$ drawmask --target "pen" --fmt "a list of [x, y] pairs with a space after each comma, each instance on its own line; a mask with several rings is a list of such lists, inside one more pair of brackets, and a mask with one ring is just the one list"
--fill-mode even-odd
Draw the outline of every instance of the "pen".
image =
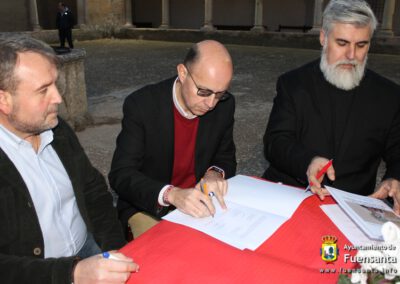
[[[207, 194], [207, 186], [203, 181], [203, 179], [201, 179], [200, 182], [200, 189], [202, 193], [209, 196], [210, 197], [214, 196], [214, 192], [211, 192]], [[212, 214], [210, 208], [202, 201], [201, 201], [207, 208], [209, 211], [211, 216], [214, 218], [214, 214]]]
[[117, 260], [121, 261], [121, 259], [117, 257], [112, 254], [111, 254], [108, 252], [103, 252], [102, 254], [103, 258], [115, 260]]
[[215, 195], [215, 193], [211, 191], [212, 192], [208, 192], [207, 185], [207, 184], [203, 182], [203, 179], [201, 179], [200, 184], [200, 188], [203, 193], [211, 197], [214, 197]]
[[[319, 170], [316, 176], [316, 179], [322, 178], [320, 177], [325, 174], [330, 166], [332, 165], [333, 159], [330, 160], [325, 164], [321, 170]], [[313, 182], [310, 182], [308, 188], [307, 186], [306, 191], [310, 190], [310, 188], [314, 185]]]
[[[103, 258], [108, 259], [119, 261], [126, 262], [131, 262], [131, 261], [123, 259], [120, 258], [114, 255], [109, 253], [110, 252], [103, 252], [102, 254]], [[139, 272], [139, 265], [137, 265], [136, 268], [135, 272]]]

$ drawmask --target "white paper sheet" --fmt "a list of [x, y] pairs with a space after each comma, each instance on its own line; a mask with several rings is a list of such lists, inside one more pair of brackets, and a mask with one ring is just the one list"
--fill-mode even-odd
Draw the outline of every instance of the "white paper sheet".
[[312, 195], [312, 193], [286, 185], [266, 181], [242, 175], [238, 175], [228, 180], [229, 184], [229, 191], [226, 200], [231, 200], [245, 206], [276, 214], [290, 218], [294, 212], [304, 199]]
[[210, 217], [202, 218], [195, 218], [176, 210], [166, 215], [163, 219], [193, 228], [205, 233], [217, 239], [240, 249], [246, 249], [254, 250], [259, 246], [277, 230], [282, 224], [288, 220], [303, 200], [312, 194], [310, 194], [298, 189], [253, 178], [244, 176], [236, 176], [228, 180], [228, 193], [225, 200], [228, 210], [223, 211], [214, 197], [213, 201], [216, 211], [214, 218]]
[[320, 206], [323, 211], [332, 221], [354, 246], [360, 246], [375, 243], [377, 243], [371, 239], [365, 234], [363, 232], [346, 214], [338, 205], [334, 204], [332, 205], [324, 205]]
[[327, 189], [338, 204], [354, 222], [354, 223], [358, 225], [369, 238], [377, 240], [383, 240], [381, 229], [382, 225], [389, 220], [399, 226], [400, 226], [400, 219], [388, 205], [381, 200], [367, 196], [363, 196], [347, 192], [341, 190], [326, 186]]

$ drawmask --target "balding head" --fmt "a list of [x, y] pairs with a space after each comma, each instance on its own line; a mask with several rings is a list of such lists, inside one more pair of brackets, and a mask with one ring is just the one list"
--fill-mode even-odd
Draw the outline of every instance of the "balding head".
[[[196, 115], [202, 115], [206, 112], [213, 109], [218, 102], [220, 97], [228, 90], [233, 74], [233, 66], [231, 57], [227, 49], [219, 42], [212, 40], [206, 40], [195, 44], [191, 47], [186, 56], [183, 64], [179, 64], [177, 67], [179, 81], [182, 87], [178, 96], [178, 100], [190, 111]], [[208, 92], [211, 95], [199, 95], [199, 90]]]
[[184, 61], [184, 65], [188, 68], [194, 72], [209, 76], [210, 79], [217, 81], [221, 81], [229, 85], [232, 78], [233, 72], [233, 66], [231, 57], [227, 49], [222, 44], [217, 41], [213, 40], [205, 40], [200, 42], [193, 45], [187, 54]]
[[232, 60], [230, 55], [227, 49], [220, 43], [214, 40], [205, 40], [200, 42], [193, 45], [188, 52], [185, 58], [184, 62], [185, 66], [190, 67], [200, 62], [201, 60], [201, 64], [211, 62], [216, 60], [227, 64], [232, 65]]

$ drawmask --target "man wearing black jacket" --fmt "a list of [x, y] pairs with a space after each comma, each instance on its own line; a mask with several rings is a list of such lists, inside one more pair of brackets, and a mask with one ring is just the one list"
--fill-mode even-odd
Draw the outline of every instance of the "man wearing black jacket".
[[120, 249], [125, 243], [112, 201], [103, 176], [91, 165], [72, 129], [57, 116], [58, 106], [62, 100], [56, 86], [57, 72], [57, 59], [52, 49], [40, 41], [24, 36], [0, 37], [0, 275], [1, 283], [96, 283], [101, 279], [108, 283], [125, 283], [131, 272], [136, 271], [138, 267], [132, 260], [120, 253], [114, 253], [122, 262], [104, 258], [99, 254], [103, 251]]
[[233, 64], [228, 51], [221, 43], [211, 40], [206, 40], [193, 45], [183, 62], [177, 66], [177, 76], [146, 86], [127, 97], [124, 103], [123, 110], [122, 130], [117, 139], [117, 146], [114, 154], [109, 178], [111, 186], [119, 195], [119, 202], [118, 206], [121, 220], [126, 224], [126, 219], [140, 215], [134, 214], [142, 211], [156, 218], [163, 216], [173, 207], [195, 217], [205, 217], [214, 214], [215, 208], [211, 199], [199, 190], [201, 178], [224, 209], [225, 205], [223, 198], [227, 191], [227, 183], [225, 179], [234, 175], [236, 170], [236, 160], [233, 133], [235, 102], [228, 90], [233, 74]]
[[67, 39], [69, 47], [70, 49], [74, 48], [73, 44], [72, 35], [72, 29], [74, 25], [74, 21], [73, 16], [71, 11], [63, 2], [59, 2], [58, 7], [58, 11], [56, 19], [56, 26], [57, 28], [59, 33], [60, 47], [64, 48], [65, 46], [65, 39]]
[[[389, 196], [394, 198], [394, 211], [400, 212], [400, 87], [393, 82], [366, 68], [367, 56], [373, 34], [377, 24], [376, 18], [367, 3], [361, 0], [331, 0], [323, 15], [323, 24], [320, 34], [320, 42], [323, 47], [321, 58], [280, 76], [277, 83], [277, 93], [264, 138], [264, 146], [265, 156], [271, 165], [264, 173], [264, 178], [292, 185], [306, 187], [310, 182], [312, 191], [322, 199], [329, 193], [322, 185], [324, 183], [354, 193], [383, 199]], [[375, 188], [378, 167], [382, 159], [386, 164], [386, 171], [380, 184]], [[317, 178], [317, 174], [327, 163], [332, 158], [334, 163], [328, 169], [326, 175]]]

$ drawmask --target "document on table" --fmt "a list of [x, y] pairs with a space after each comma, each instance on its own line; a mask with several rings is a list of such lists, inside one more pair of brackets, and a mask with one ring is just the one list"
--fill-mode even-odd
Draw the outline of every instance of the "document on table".
[[358, 226], [359, 226], [368, 237], [375, 240], [383, 240], [381, 229], [382, 225], [387, 222], [390, 221], [394, 223], [398, 226], [400, 226], [400, 219], [386, 203], [379, 199], [355, 194], [347, 192], [327, 186], [326, 188], [342, 209], [354, 222]]
[[237, 248], [254, 250], [258, 247], [267, 239], [285, 222], [289, 219], [304, 199], [312, 195], [312, 194], [303, 190], [275, 183], [265, 181], [241, 175], [238, 175], [228, 180], [228, 192], [225, 197], [225, 201], [228, 209], [223, 211], [214, 197], [213, 202], [216, 209], [215, 217], [195, 218], [176, 210], [163, 217], [163, 219], [190, 227], [196, 229]]
[[376, 242], [369, 238], [340, 207], [339, 205], [335, 204], [329, 205], [322, 205], [320, 206], [322, 210], [354, 246], [359, 246], [376, 243]]

